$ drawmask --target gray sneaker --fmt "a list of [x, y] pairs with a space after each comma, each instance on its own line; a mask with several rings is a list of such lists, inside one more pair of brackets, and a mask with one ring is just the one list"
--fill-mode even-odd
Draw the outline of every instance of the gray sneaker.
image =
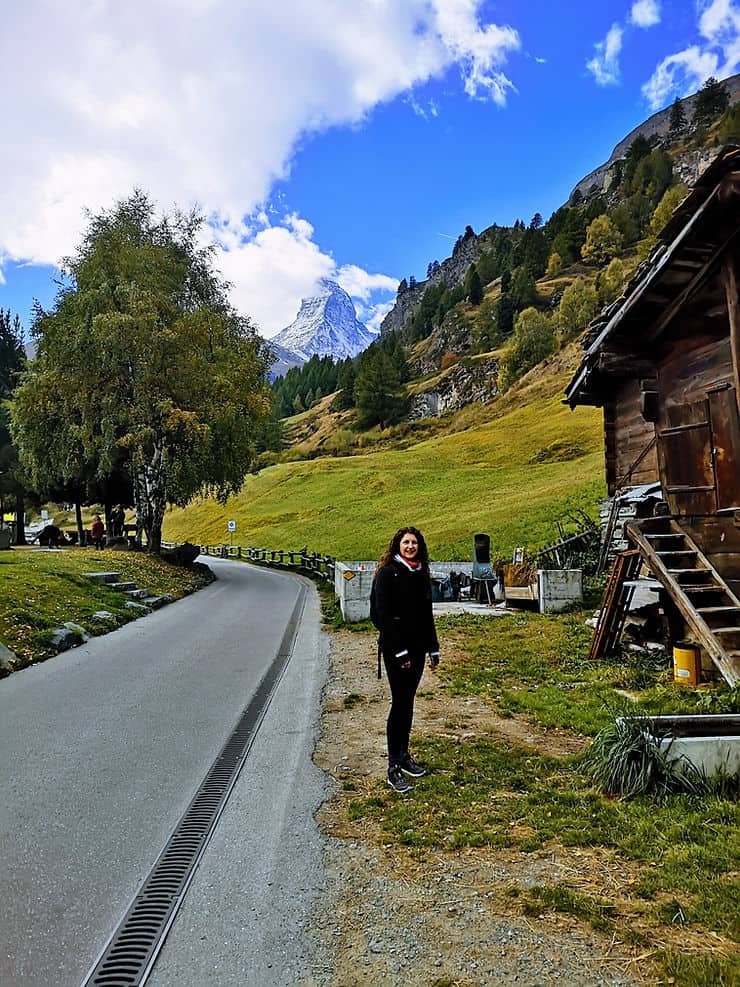
[[407, 775], [416, 778], [422, 777], [427, 773], [426, 769], [415, 760], [412, 755], [406, 753], [400, 765], [401, 770]]
[[398, 793], [404, 794], [412, 790], [413, 787], [404, 776], [400, 766], [394, 766], [388, 770], [387, 779], [390, 786]]

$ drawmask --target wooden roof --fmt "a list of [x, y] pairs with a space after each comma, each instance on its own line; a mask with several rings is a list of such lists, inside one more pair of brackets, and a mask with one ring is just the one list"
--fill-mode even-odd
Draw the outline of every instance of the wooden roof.
[[652, 345], [665, 330], [677, 312], [686, 306], [712, 275], [718, 260], [732, 241], [740, 236], [740, 147], [729, 146], [722, 149], [675, 211], [658, 236], [658, 241], [647, 260], [640, 265], [621, 297], [602, 311], [586, 330], [583, 342], [585, 354], [579, 369], [567, 388], [565, 401], [573, 407], [578, 404], [602, 405], [604, 398], [607, 372], [602, 354], [610, 349], [637, 356], [648, 356]]

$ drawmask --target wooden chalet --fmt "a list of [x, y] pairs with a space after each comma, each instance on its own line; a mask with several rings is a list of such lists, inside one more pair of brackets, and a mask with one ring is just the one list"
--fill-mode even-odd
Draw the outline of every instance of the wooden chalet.
[[565, 394], [567, 403], [601, 406], [604, 410], [606, 476], [610, 495], [635, 485], [660, 482], [668, 514], [636, 521], [627, 526], [627, 535], [675, 605], [689, 637], [706, 652], [729, 684], [740, 683], [740, 297], [740, 147], [726, 147], [719, 153], [660, 233], [658, 243], [619, 298], [591, 324], [584, 343], [585, 355]]

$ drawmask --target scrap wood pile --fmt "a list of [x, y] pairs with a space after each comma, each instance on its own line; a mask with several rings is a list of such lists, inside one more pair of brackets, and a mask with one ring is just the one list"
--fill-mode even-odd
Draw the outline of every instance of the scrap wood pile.
[[579, 568], [588, 574], [594, 573], [598, 564], [600, 548], [600, 532], [598, 524], [584, 511], [579, 510], [556, 522], [559, 538], [555, 543], [540, 550], [536, 557], [536, 568], [559, 569]]

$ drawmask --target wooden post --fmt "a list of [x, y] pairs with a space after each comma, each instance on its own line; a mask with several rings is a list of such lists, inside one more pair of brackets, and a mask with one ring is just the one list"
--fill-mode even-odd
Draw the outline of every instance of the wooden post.
[[738, 282], [736, 268], [736, 259], [733, 253], [725, 258], [723, 265], [723, 276], [730, 329], [730, 343], [735, 393], [740, 408], [740, 299], [738, 295]]

